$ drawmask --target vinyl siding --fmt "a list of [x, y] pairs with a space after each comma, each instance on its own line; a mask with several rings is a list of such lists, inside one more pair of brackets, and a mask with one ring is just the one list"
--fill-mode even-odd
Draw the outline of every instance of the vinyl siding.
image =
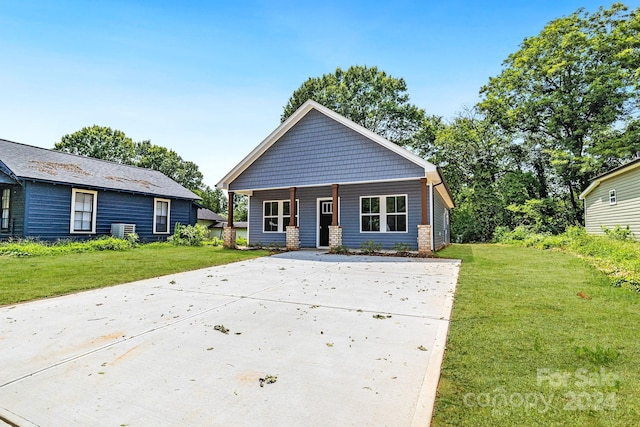
[[424, 176], [424, 169], [399, 155], [315, 110], [312, 110], [275, 143], [230, 184], [230, 191], [264, 189], [325, 184], [412, 178]]
[[[150, 196], [110, 191], [98, 191], [97, 198], [96, 223], [96, 234], [70, 234], [71, 194], [71, 186], [27, 182], [28, 198], [26, 216], [27, 227], [25, 235], [45, 240], [66, 239], [64, 238], [83, 239], [105, 235], [110, 235], [111, 223], [127, 223], [136, 224], [136, 232], [142, 240], [165, 240], [168, 235], [164, 234], [153, 235], [154, 197]], [[191, 201], [171, 199], [170, 230], [174, 229], [176, 221], [182, 224], [195, 224], [196, 211]]]
[[[589, 234], [604, 235], [601, 226], [612, 228], [616, 225], [623, 227], [629, 226], [636, 240], [640, 240], [640, 169], [635, 169], [628, 172], [603, 181], [590, 193], [586, 197], [584, 201], [586, 213], [585, 218], [585, 227]], [[609, 202], [609, 190], [616, 190], [617, 203], [612, 206]]]
[[[339, 216], [343, 234], [343, 244], [351, 248], [359, 248], [363, 242], [370, 241], [382, 244], [384, 248], [389, 249], [396, 243], [404, 243], [417, 250], [417, 229], [421, 216], [421, 193], [419, 180], [397, 182], [345, 185], [341, 185], [339, 189], [340, 207]], [[391, 233], [366, 233], [360, 232], [360, 196], [371, 196], [400, 195], [407, 194], [407, 232]], [[318, 227], [317, 198], [331, 198], [332, 192], [330, 185], [318, 187], [305, 187], [297, 189], [296, 197], [299, 201], [299, 215], [300, 243], [302, 248], [316, 248]], [[255, 244], [259, 242], [265, 245], [275, 242], [285, 245], [285, 233], [263, 233], [263, 202], [267, 200], [289, 200], [289, 190], [285, 190], [275, 190], [255, 191], [249, 200], [249, 244]]]
[[444, 218], [447, 208], [440, 194], [434, 189], [434, 214], [432, 230], [434, 234], [434, 245], [436, 250], [437, 250], [450, 243], [449, 230], [446, 230], [446, 226]]

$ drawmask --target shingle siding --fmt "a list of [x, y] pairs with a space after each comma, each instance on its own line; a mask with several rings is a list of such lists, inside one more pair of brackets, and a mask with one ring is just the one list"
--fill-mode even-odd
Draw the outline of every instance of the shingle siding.
[[[584, 200], [586, 213], [585, 218], [585, 226], [588, 233], [599, 235], [604, 234], [601, 227], [613, 228], [617, 225], [624, 227], [629, 226], [636, 239], [640, 240], [640, 169], [637, 168], [626, 173], [602, 181], [599, 186], [589, 193]], [[609, 190], [616, 190], [616, 205], [609, 205]]]
[[361, 134], [339, 123], [316, 110], [312, 110], [295, 125], [230, 184], [230, 190], [264, 189], [323, 184], [371, 181], [412, 178], [424, 176], [424, 168], [370, 140]]
[[[353, 248], [359, 248], [363, 242], [370, 241], [382, 244], [387, 250], [397, 243], [408, 244], [412, 249], [417, 249], [417, 229], [421, 216], [421, 193], [419, 180], [410, 180], [394, 182], [363, 184], [341, 185], [339, 189], [340, 203], [340, 223], [342, 227], [343, 245]], [[366, 233], [360, 232], [360, 196], [402, 195], [407, 194], [408, 213], [407, 222], [407, 232], [391, 233]], [[299, 215], [300, 241], [301, 247], [317, 247], [318, 218], [318, 198], [331, 199], [332, 193], [331, 186], [297, 188], [296, 197], [299, 201]], [[270, 200], [289, 200], [289, 189], [275, 190], [255, 191], [249, 200], [249, 244], [255, 244], [259, 242], [265, 245], [275, 242], [285, 245], [285, 233], [263, 233], [263, 202]]]

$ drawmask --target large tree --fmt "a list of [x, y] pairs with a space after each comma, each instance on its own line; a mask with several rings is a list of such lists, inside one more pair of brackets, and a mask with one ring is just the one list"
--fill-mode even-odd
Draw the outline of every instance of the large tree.
[[184, 160], [174, 151], [160, 146], [154, 145], [149, 141], [143, 141], [135, 143], [121, 131], [95, 125], [64, 136], [54, 146], [55, 150], [146, 168], [157, 170], [168, 176], [185, 187], [193, 191], [202, 187], [203, 176], [198, 167], [194, 162]]
[[602, 9], [590, 14], [581, 9], [571, 15], [550, 21], [537, 36], [525, 39], [518, 50], [504, 61], [502, 72], [481, 89], [483, 99], [479, 105], [488, 118], [516, 136], [528, 149], [539, 153], [539, 165], [556, 177], [570, 204], [573, 220], [580, 221], [583, 214], [577, 203], [577, 196], [595, 174], [630, 158], [640, 149], [640, 141], [630, 136], [637, 133], [637, 123], [633, 122], [637, 116], [640, 85], [640, 8], [628, 13], [624, 5], [616, 3], [609, 9]]
[[108, 127], [94, 125], [89, 127], [85, 127], [71, 134], [64, 135], [59, 142], [55, 143], [54, 149], [59, 151], [116, 162], [123, 164], [133, 164], [135, 153], [135, 143], [121, 131], [112, 129]]
[[353, 66], [345, 71], [339, 68], [333, 73], [314, 78], [310, 78], [295, 90], [284, 109], [281, 120], [285, 120], [305, 102], [311, 99], [333, 110], [372, 131], [399, 145], [408, 145], [420, 128], [424, 115], [424, 111], [410, 103], [405, 79], [393, 77], [375, 67]]

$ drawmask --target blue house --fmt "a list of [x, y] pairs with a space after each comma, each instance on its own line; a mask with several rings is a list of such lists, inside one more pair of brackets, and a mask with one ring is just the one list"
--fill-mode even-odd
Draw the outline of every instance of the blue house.
[[[371, 241], [390, 249], [396, 244], [405, 244], [425, 255], [450, 243], [449, 210], [455, 205], [439, 169], [429, 162], [310, 99], [277, 128], [223, 178], [216, 186], [229, 191], [229, 201], [235, 192], [249, 196], [248, 244], [276, 242], [292, 250], [300, 247], [325, 248], [340, 246], [359, 248], [363, 242]], [[226, 243], [232, 246], [233, 220], [231, 206], [229, 212], [229, 227], [225, 231]]]
[[0, 139], [0, 239], [30, 237], [45, 240], [68, 239], [83, 239], [115, 233], [125, 234], [134, 230], [143, 241], [164, 240], [172, 233], [176, 223], [196, 225], [198, 196], [158, 171], [130, 166], [31, 146]]

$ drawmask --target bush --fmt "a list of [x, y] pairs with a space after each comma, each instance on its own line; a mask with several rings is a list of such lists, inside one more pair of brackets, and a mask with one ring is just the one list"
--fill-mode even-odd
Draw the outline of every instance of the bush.
[[623, 241], [626, 240], [630, 240], [633, 238], [633, 234], [630, 230], [629, 224], [625, 227], [627, 228], [623, 228], [619, 225], [615, 225], [613, 229], [610, 229], [602, 225], [601, 228], [607, 237], [614, 240], [619, 240]]
[[138, 244], [131, 240], [120, 239], [109, 236], [103, 236], [93, 239], [80, 241], [66, 239], [53, 242], [45, 242], [31, 239], [17, 240], [11, 240], [4, 242], [0, 242], [0, 255], [22, 257], [48, 255], [55, 255], [96, 251], [105, 251], [109, 250], [122, 251], [135, 247]]
[[394, 250], [400, 255], [407, 255], [410, 250], [411, 250], [411, 246], [409, 244], [405, 243], [395, 243], [392, 248]]
[[194, 226], [190, 225], [184, 226], [179, 223], [175, 223], [174, 234], [167, 239], [167, 240], [175, 245], [182, 246], [201, 246], [203, 242], [207, 237], [208, 233], [207, 227], [201, 224], [197, 224]]
[[360, 248], [362, 253], [367, 255], [370, 254], [374, 254], [382, 249], [382, 244], [373, 242], [374, 241], [369, 240], [369, 241], [362, 242]]
[[347, 246], [343, 245], [338, 245], [340, 246], [335, 246], [330, 248], [329, 251], [329, 253], [334, 254], [339, 254], [348, 255], [350, 252], [349, 248]]
[[237, 237], [236, 240], [236, 244], [240, 246], [247, 246], [248, 241], [246, 238], [242, 237]]

